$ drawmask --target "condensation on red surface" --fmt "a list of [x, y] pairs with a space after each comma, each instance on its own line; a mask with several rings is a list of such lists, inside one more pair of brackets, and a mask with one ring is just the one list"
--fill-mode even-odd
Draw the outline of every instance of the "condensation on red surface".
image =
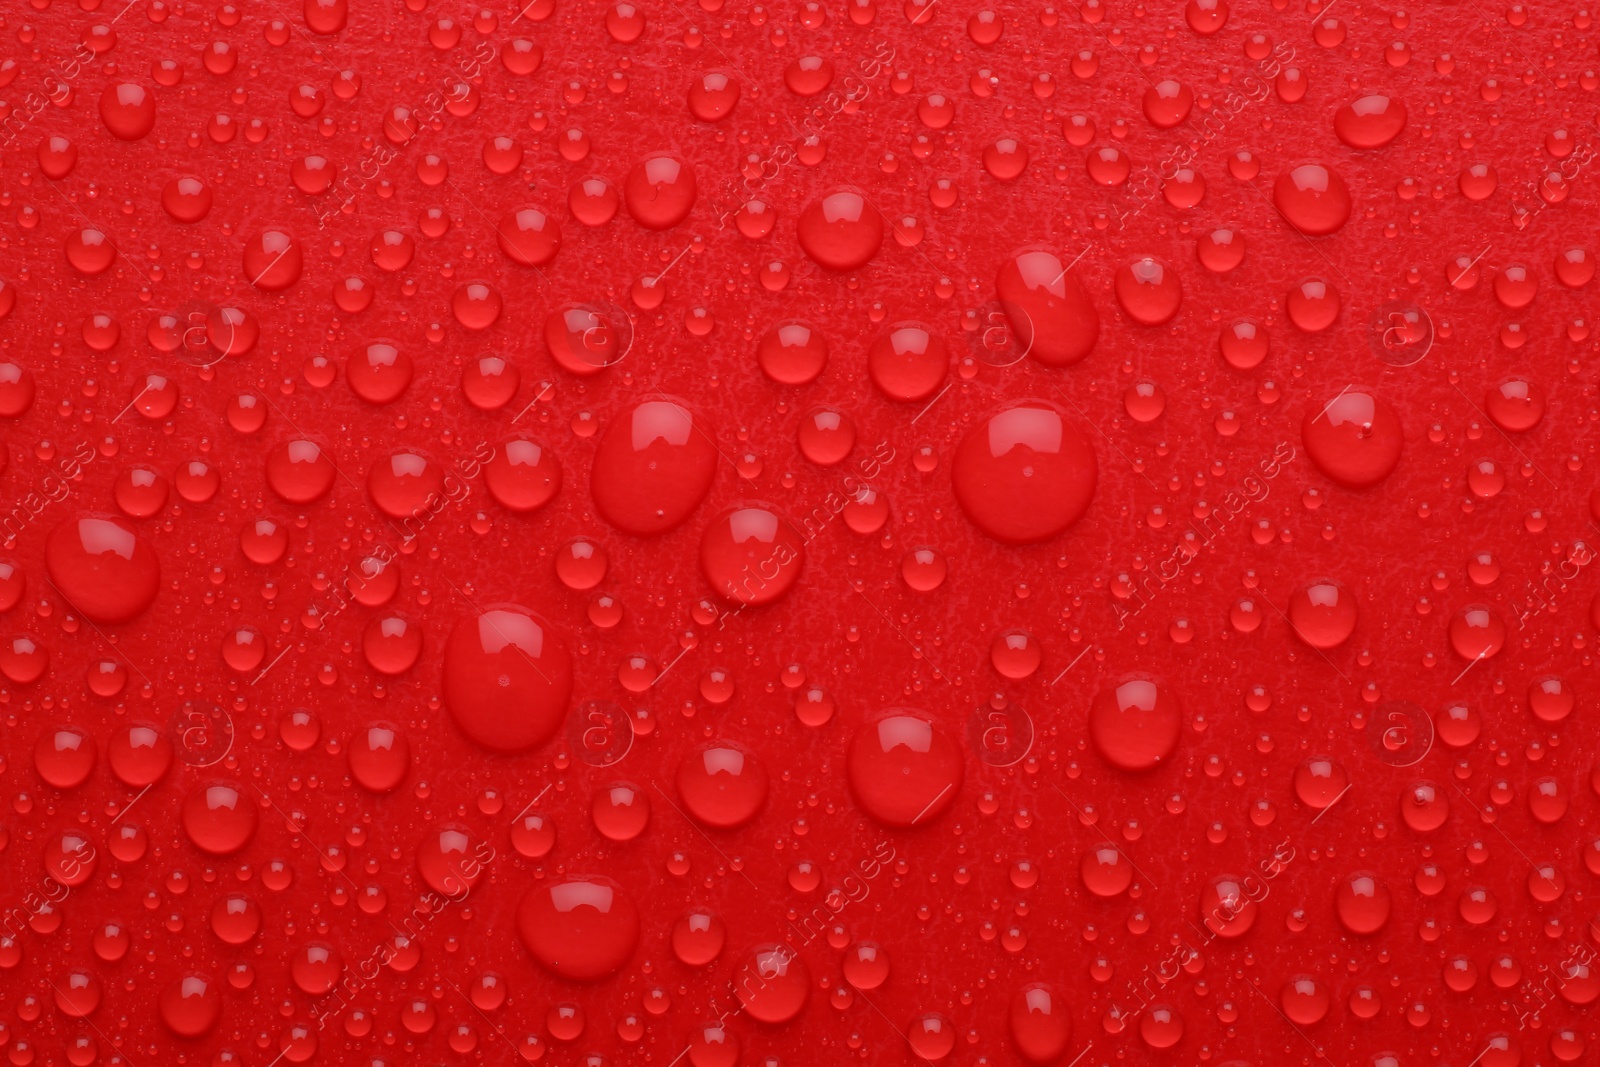
[[450, 4], [33, 0], [0, 19], [0, 514], [1, 1036], [12, 1064], [743, 1063], [762, 1062], [1548, 1064], [1592, 1056], [1599, 978], [1586, 893], [1600, 869], [1593, 764], [1595, 578], [1594, 157], [1600, 34], [1569, 5], [1097, 3], [969, 9], [936, 1]]

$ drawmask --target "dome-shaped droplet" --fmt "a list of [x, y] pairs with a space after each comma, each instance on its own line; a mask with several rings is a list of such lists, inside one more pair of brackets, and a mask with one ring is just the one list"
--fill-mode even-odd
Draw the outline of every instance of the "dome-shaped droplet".
[[414, 373], [413, 360], [393, 342], [378, 340], [359, 346], [346, 360], [346, 378], [353, 392], [362, 399], [373, 404], [389, 404], [400, 398], [410, 385]]
[[1108, 899], [1116, 897], [1127, 891], [1134, 878], [1134, 871], [1130, 859], [1113, 843], [1107, 842], [1085, 851], [1080, 861], [1080, 875], [1085, 887], [1097, 897]]
[[775, 327], [764, 336], [757, 346], [757, 362], [764, 374], [775, 382], [785, 385], [803, 385], [815, 380], [822, 372], [827, 362], [829, 352], [826, 340], [819, 331], [802, 322], [785, 322]]
[[789, 590], [798, 579], [804, 566], [805, 552], [803, 535], [778, 513], [764, 506], [746, 506], [729, 509], [710, 522], [702, 536], [700, 558], [703, 572], [716, 594], [733, 603], [754, 606], [771, 603]]
[[1007, 258], [1000, 269], [996, 283], [997, 296], [1012, 327], [1018, 348], [1048, 367], [1065, 367], [1079, 362], [1093, 350], [1099, 333], [1099, 317], [1091, 300], [1071, 269], [1072, 265], [1051, 251], [1033, 250]]
[[153, 130], [157, 116], [154, 93], [140, 84], [129, 82], [119, 82], [107, 86], [102, 92], [99, 104], [100, 115], [107, 129], [119, 139], [130, 141], [142, 139]]
[[267, 229], [257, 234], [246, 242], [242, 259], [246, 281], [264, 291], [275, 292], [287, 289], [300, 279], [303, 268], [303, 251], [292, 235], [282, 229]]
[[160, 567], [154, 552], [127, 522], [117, 518], [91, 516], [64, 521], [51, 531], [45, 546], [45, 565], [53, 586], [80, 612], [94, 622], [108, 624], [127, 622], [143, 613], [153, 603], [160, 585]]
[[118, 727], [113, 733], [108, 748], [108, 760], [114, 774], [125, 784], [134, 788], [143, 788], [163, 778], [172, 762], [173, 744], [157, 726], [145, 723], [134, 723]]
[[766, 771], [754, 755], [742, 747], [726, 742], [713, 742], [698, 746], [680, 761], [676, 775], [677, 790], [686, 811], [702, 825], [718, 828], [736, 827], [748, 822], [757, 815], [765, 801], [768, 788]]
[[519, 751], [538, 746], [554, 734], [567, 714], [572, 685], [572, 660], [565, 641], [523, 608], [508, 606], [493, 608], [463, 618], [452, 631], [445, 648], [442, 686], [446, 704], [454, 721], [474, 742], [496, 751]]
[[1308, 411], [1302, 425], [1302, 435], [1309, 457], [1323, 473], [1342, 485], [1352, 488], [1364, 488], [1381, 482], [1393, 471], [1400, 458], [1404, 439], [1399, 417], [1390, 405], [1369, 392], [1354, 388], [1346, 388], [1329, 400]]
[[550, 884], [537, 884], [523, 896], [516, 913], [517, 933], [525, 946], [541, 964], [562, 978], [584, 981], [602, 978], [621, 968], [633, 954], [639, 935], [639, 911], [621, 886], [610, 879], [596, 876], [565, 876]]
[[87, 780], [96, 763], [97, 747], [89, 734], [78, 728], [71, 726], [45, 730], [34, 747], [34, 766], [40, 777], [50, 786], [63, 790], [76, 788]]
[[1119, 305], [1130, 318], [1143, 325], [1156, 326], [1170, 321], [1177, 313], [1182, 301], [1182, 289], [1177, 273], [1155, 257], [1143, 256], [1118, 269], [1115, 276], [1114, 289]]
[[1371, 872], [1362, 871], [1346, 876], [1339, 884], [1336, 894], [1336, 913], [1341, 923], [1353, 933], [1364, 935], [1376, 933], [1387, 923], [1391, 908], [1391, 900], [1389, 892], [1377, 875]]
[[359, 785], [373, 792], [386, 792], [396, 787], [405, 777], [409, 770], [410, 758], [409, 744], [400, 729], [388, 723], [373, 723], [355, 730], [347, 743], [346, 754], [352, 776]]
[[787, 1022], [797, 1016], [804, 1007], [811, 984], [809, 971], [794, 949], [786, 945], [771, 944], [758, 946], [746, 954], [743, 964], [735, 973], [732, 983], [736, 994], [746, 1012], [757, 1021], [773, 1025]]
[[949, 366], [949, 350], [941, 335], [921, 323], [906, 322], [894, 325], [888, 333], [873, 342], [868, 353], [868, 373], [874, 384], [890, 399], [905, 402], [923, 401], [932, 396], [946, 379]]
[[1053, 1064], [1067, 1052], [1072, 1030], [1070, 1013], [1064, 1000], [1052, 987], [1041, 983], [1033, 983], [1019, 989], [1012, 999], [1009, 1016], [1011, 1038], [1019, 1054], [1031, 1064]]
[[298, 439], [285, 442], [268, 453], [266, 464], [266, 478], [269, 488], [289, 503], [303, 504], [318, 500], [330, 491], [337, 476], [337, 469], [319, 444], [309, 440]]
[[1400, 99], [1387, 94], [1373, 93], [1361, 97], [1342, 106], [1335, 114], [1334, 129], [1340, 141], [1353, 148], [1366, 149], [1382, 147], [1393, 141], [1404, 129], [1407, 119], [1407, 111]]
[[1358, 615], [1354, 597], [1338, 583], [1330, 580], [1321, 580], [1303, 586], [1290, 597], [1288, 608], [1289, 619], [1296, 635], [1314, 648], [1325, 650], [1336, 647], [1349, 639], [1354, 630]]
[[852, 740], [848, 758], [848, 780], [853, 797], [866, 813], [890, 827], [909, 827], [923, 824], [937, 817], [953, 803], [964, 776], [962, 750], [954, 734], [925, 713], [908, 709], [892, 709], [863, 724]]
[[562, 471], [553, 454], [539, 443], [520, 437], [504, 441], [497, 447], [494, 455], [483, 467], [485, 485], [496, 501], [509, 510], [521, 514], [530, 513], [544, 506], [556, 495], [562, 485]]
[[228, 781], [212, 781], [197, 785], [190, 790], [182, 808], [182, 823], [186, 835], [195, 846], [212, 855], [226, 855], [242, 849], [253, 837], [257, 828], [258, 818], [254, 796], [244, 786]]
[[623, 187], [624, 201], [630, 214], [643, 228], [658, 230], [675, 226], [687, 217], [696, 199], [697, 185], [694, 173], [688, 164], [672, 155], [663, 153], [647, 157], [629, 172]]
[[1279, 176], [1274, 187], [1274, 204], [1289, 224], [1306, 235], [1319, 236], [1333, 233], [1343, 227], [1350, 215], [1352, 203], [1348, 186], [1338, 174], [1321, 163], [1305, 163]]
[[716, 470], [718, 451], [710, 430], [681, 402], [665, 398], [641, 402], [616, 418], [602, 436], [592, 467], [591, 491], [600, 514], [619, 529], [642, 537], [663, 533], [683, 523], [705, 498]]
[[1102, 691], [1094, 700], [1088, 714], [1089, 734], [1097, 750], [1112, 766], [1131, 771], [1145, 771], [1160, 766], [1176, 749], [1182, 726], [1182, 711], [1177, 699], [1167, 688], [1150, 679], [1133, 678]]
[[1084, 514], [1093, 496], [1099, 468], [1089, 436], [1052, 405], [1042, 401], [1022, 401], [992, 415], [972, 429], [961, 442], [952, 464], [952, 485], [958, 502], [971, 520], [988, 535], [1005, 543], [1020, 544], [1045, 540], [1062, 533]]
[[188, 974], [170, 983], [161, 994], [159, 1000], [159, 1014], [164, 1024], [181, 1037], [200, 1037], [214, 1029], [220, 1020], [223, 1012], [223, 1003], [219, 984], [206, 976], [198, 974]]
[[839, 190], [813, 201], [802, 213], [797, 223], [797, 237], [802, 248], [811, 259], [820, 265], [836, 271], [849, 271], [863, 266], [875, 256], [881, 246], [884, 232], [882, 217], [863, 195], [851, 190]]
[[448, 823], [427, 829], [416, 850], [418, 869], [424, 882], [436, 892], [457, 901], [464, 899], [483, 875], [486, 843], [477, 839], [470, 829], [459, 824]]
[[525, 266], [538, 267], [550, 262], [558, 252], [561, 244], [561, 232], [556, 220], [539, 207], [527, 206], [504, 215], [497, 227], [498, 244], [503, 253], [514, 262]]

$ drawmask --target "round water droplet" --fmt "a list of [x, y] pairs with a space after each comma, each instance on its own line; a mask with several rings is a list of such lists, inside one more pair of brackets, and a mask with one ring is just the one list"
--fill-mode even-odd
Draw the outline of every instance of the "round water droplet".
[[782, 945], [760, 945], [748, 952], [732, 981], [737, 996], [747, 1013], [759, 1022], [774, 1024], [787, 1022], [797, 1016], [804, 1007], [811, 983], [809, 971], [792, 948]]
[[1355, 628], [1358, 613], [1355, 598], [1338, 583], [1330, 580], [1321, 580], [1304, 586], [1291, 596], [1288, 609], [1289, 618], [1296, 635], [1314, 648], [1325, 650], [1336, 647], [1348, 640]]
[[1188, 0], [1185, 6], [1185, 19], [1192, 31], [1201, 36], [1210, 36], [1222, 29], [1228, 18], [1229, 6], [1226, 0]]
[[600, 514], [620, 530], [640, 536], [656, 535], [681, 525], [705, 498], [715, 473], [719, 453], [710, 431], [682, 402], [664, 398], [641, 402], [618, 417], [602, 436], [592, 467], [591, 491]]
[[40, 169], [46, 177], [57, 182], [67, 177], [76, 165], [78, 155], [76, 146], [67, 138], [59, 136], [48, 136], [40, 142], [37, 153]]
[[1545, 397], [1542, 389], [1522, 378], [1511, 378], [1486, 391], [1484, 406], [1489, 416], [1501, 430], [1515, 433], [1526, 432], [1539, 424], [1545, 411]]
[[1452, 648], [1459, 655], [1468, 660], [1488, 659], [1494, 656], [1505, 646], [1506, 626], [1497, 613], [1490, 607], [1483, 605], [1470, 605], [1459, 610], [1453, 617], [1449, 625], [1449, 637]]
[[556, 841], [556, 826], [548, 817], [538, 812], [526, 812], [518, 817], [511, 830], [511, 838], [514, 847], [519, 854], [530, 859], [538, 859], [549, 853]]
[[440, 466], [423, 455], [410, 451], [399, 451], [375, 461], [369, 471], [367, 482], [369, 494], [378, 510], [394, 519], [431, 519], [431, 509], [443, 500], [444, 472]]
[[457, 901], [465, 899], [484, 872], [482, 858], [486, 844], [478, 840], [468, 828], [455, 824], [445, 824], [426, 831], [417, 849], [418, 869], [425, 883], [436, 892]]
[[611, 879], [597, 876], [565, 876], [551, 884], [537, 885], [523, 896], [516, 913], [517, 930], [522, 943], [541, 964], [560, 977], [580, 981], [589, 981], [607, 976], [621, 968], [633, 954], [639, 935], [639, 913], [624, 889]]
[[689, 966], [702, 967], [710, 963], [720, 954], [726, 939], [726, 928], [721, 919], [708, 910], [696, 909], [679, 919], [673, 928], [672, 935], [673, 951], [679, 960]]
[[245, 945], [256, 936], [262, 926], [262, 913], [260, 907], [250, 897], [236, 893], [218, 899], [211, 911], [210, 924], [213, 931], [220, 940], [229, 945]]
[[1343, 227], [1350, 215], [1352, 203], [1348, 186], [1337, 173], [1321, 163], [1304, 163], [1281, 175], [1274, 185], [1274, 203], [1286, 222], [1304, 234], [1314, 236], [1331, 234]]
[[[28, 369], [15, 362], [0, 362], [0, 417], [14, 418], [23, 414], [31, 407], [36, 391], [33, 375]], [[8, 285], [0, 290], [0, 295], [12, 291]]]
[[910, 1048], [917, 1061], [936, 1062], [943, 1060], [953, 1051], [956, 1041], [955, 1027], [939, 1013], [928, 1013], [913, 1019], [907, 1027], [907, 1037]]
[[108, 85], [102, 92], [99, 104], [100, 115], [107, 129], [119, 139], [130, 141], [142, 139], [153, 130], [157, 116], [154, 92], [141, 85], [129, 81]]
[[127, 622], [143, 613], [153, 602], [160, 586], [160, 567], [154, 552], [121, 518], [88, 516], [59, 523], [50, 533], [45, 546], [45, 564], [51, 583], [79, 612], [94, 622], [108, 624]]
[[97, 748], [91, 736], [76, 727], [63, 727], [45, 731], [34, 747], [34, 766], [41, 778], [55, 789], [71, 789], [83, 784], [87, 780], [95, 765]]
[[1244, 879], [1230, 874], [1224, 874], [1212, 879], [1203, 889], [1200, 896], [1199, 909], [1203, 924], [1216, 936], [1230, 939], [1242, 936], [1252, 927], [1258, 912], [1258, 903], [1245, 892]]
[[125, 784], [134, 788], [142, 788], [160, 780], [170, 767], [174, 746], [164, 733], [153, 724], [135, 723], [117, 729], [112, 735], [108, 748], [108, 760], [114, 774]]
[[1107, 899], [1116, 897], [1127, 891], [1132, 883], [1135, 873], [1130, 860], [1113, 843], [1107, 842], [1085, 851], [1080, 861], [1080, 875], [1085, 887], [1095, 896]]
[[557, 222], [542, 209], [531, 205], [511, 212], [502, 217], [497, 227], [498, 244], [503, 253], [514, 262], [525, 266], [538, 267], [550, 262], [558, 252], [561, 244], [561, 233]]
[[1021, 401], [992, 415], [969, 432], [959, 446], [952, 464], [952, 485], [958, 502], [969, 518], [989, 536], [1009, 544], [1033, 543], [1057, 536], [1081, 518], [1093, 497], [1098, 471], [1094, 449], [1087, 435], [1052, 405], [1042, 401]]
[[1148, 120], [1159, 129], [1169, 129], [1182, 123], [1189, 115], [1193, 106], [1194, 98], [1192, 90], [1173, 79], [1165, 79], [1146, 88], [1143, 97], [1143, 109]]
[[257, 827], [258, 817], [254, 801], [243, 786], [233, 782], [219, 780], [204, 783], [192, 789], [186, 797], [182, 811], [182, 822], [186, 835], [195, 846], [212, 855], [226, 855], [242, 849], [253, 837]]
[[520, 383], [520, 373], [515, 365], [502, 357], [491, 353], [485, 353], [477, 358], [467, 361], [463, 369], [461, 386], [464, 397], [472, 406], [484, 411], [495, 411], [505, 406], [515, 395]]
[[1576, 694], [1571, 686], [1558, 677], [1546, 677], [1534, 680], [1528, 687], [1528, 707], [1538, 721], [1549, 723], [1559, 722], [1567, 718], [1576, 709]]
[[1160, 766], [1176, 749], [1182, 729], [1182, 710], [1176, 698], [1167, 688], [1150, 679], [1135, 677], [1102, 691], [1093, 701], [1088, 714], [1088, 732], [1098, 752], [1113, 766], [1130, 771], [1146, 771]]
[[243, 262], [245, 277], [254, 286], [268, 292], [278, 292], [289, 288], [300, 278], [303, 267], [303, 252], [298, 242], [283, 229], [266, 229], [245, 243]]
[[1264, 361], [1270, 350], [1270, 340], [1266, 328], [1253, 320], [1243, 319], [1224, 327], [1219, 336], [1219, 350], [1223, 358], [1230, 366], [1240, 370], [1252, 369]]
[[822, 372], [828, 360], [828, 346], [822, 334], [805, 323], [797, 322], [785, 322], [775, 327], [764, 336], [757, 346], [757, 362], [764, 374], [775, 382], [786, 385], [803, 385], [815, 380]]
[[459, 324], [469, 330], [486, 330], [499, 319], [504, 306], [502, 296], [486, 282], [474, 281], [459, 286], [452, 295], [451, 304], [452, 315]]
[[1196, 243], [1197, 257], [1206, 268], [1217, 273], [1225, 273], [1238, 267], [1244, 258], [1246, 250], [1244, 237], [1236, 229], [1224, 227], [1212, 230], [1198, 238]]
[[501, 443], [494, 455], [483, 467], [485, 483], [490, 493], [501, 505], [514, 512], [525, 514], [541, 508], [555, 496], [562, 484], [562, 472], [553, 454], [538, 443], [522, 438], [513, 438]]
[[1290, 289], [1285, 300], [1285, 308], [1290, 322], [1305, 333], [1319, 333], [1328, 329], [1336, 322], [1342, 306], [1342, 299], [1336, 287], [1321, 278], [1309, 278], [1304, 280]]
[[1336, 914], [1345, 928], [1356, 934], [1368, 935], [1378, 932], [1387, 923], [1391, 909], [1391, 898], [1388, 890], [1374, 873], [1362, 871], [1347, 876], [1340, 883], [1336, 893]]
[[346, 362], [346, 378], [352, 390], [361, 399], [374, 404], [387, 404], [399, 399], [410, 385], [414, 372], [413, 361], [395, 343], [379, 340], [363, 345], [350, 354]]
[[1144, 256], [1120, 268], [1115, 275], [1114, 289], [1119, 304], [1127, 315], [1140, 324], [1153, 326], [1165, 324], [1176, 315], [1182, 300], [1182, 289], [1177, 273], [1154, 257]]
[[1403, 820], [1412, 830], [1422, 833], [1432, 832], [1444, 824], [1449, 814], [1448, 797], [1432, 782], [1418, 781], [1401, 791], [1400, 806]]
[[374, 723], [355, 730], [348, 743], [346, 754], [352, 778], [365, 789], [379, 793], [390, 791], [403, 781], [409, 770], [410, 759], [409, 744], [398, 728], [388, 723]]
[[304, 0], [304, 16], [308, 28], [317, 34], [329, 35], [337, 33], [346, 27], [348, 16], [348, 0]]
[[953, 803], [964, 775], [962, 751], [954, 734], [925, 713], [910, 709], [891, 709], [867, 721], [855, 734], [848, 753], [848, 780], [853, 797], [866, 813], [889, 827], [912, 827], [933, 820]]
[[1296, 1026], [1310, 1026], [1320, 1021], [1326, 1016], [1331, 998], [1326, 988], [1313, 977], [1300, 975], [1290, 978], [1281, 991], [1280, 1001], [1284, 1015]]
[[43, 850], [42, 862], [47, 875], [64, 886], [75, 888], [88, 882], [97, 865], [97, 856], [95, 848], [86, 836], [75, 830], [66, 830], [49, 838]]
[[71, 231], [65, 242], [65, 252], [69, 263], [75, 270], [87, 276], [99, 275], [112, 266], [118, 255], [115, 245], [103, 231], [94, 227], [85, 227]]
[[1031, 250], [1009, 257], [999, 270], [996, 283], [997, 296], [1012, 327], [1021, 350], [1047, 367], [1064, 367], [1080, 362], [1093, 350], [1099, 333], [1099, 317], [1091, 300], [1066, 261], [1051, 251]]
[[697, 185], [693, 171], [688, 165], [673, 155], [662, 153], [646, 157], [629, 172], [623, 187], [624, 202], [635, 221], [646, 229], [661, 230], [677, 225], [687, 217], [696, 199]]
[[726, 510], [710, 523], [702, 536], [700, 552], [702, 571], [716, 593], [732, 603], [755, 606], [771, 603], [788, 591], [799, 578], [805, 561], [804, 537], [786, 520], [765, 506], [746, 506]]
[[1063, 999], [1053, 988], [1042, 983], [1033, 983], [1023, 987], [1012, 997], [1009, 1018], [1011, 1038], [1019, 1054], [1031, 1064], [1048, 1064], [1056, 1061], [1067, 1053], [1072, 1031], [1071, 1016]]
[[880, 249], [884, 233], [883, 218], [860, 192], [846, 189], [837, 191], [813, 201], [802, 213], [797, 222], [797, 237], [803, 250], [815, 263], [835, 271], [855, 270], [870, 262]]
[[474, 742], [497, 751], [521, 751], [540, 745], [555, 733], [567, 714], [572, 685], [572, 659], [565, 642], [529, 611], [515, 606], [494, 607], [459, 621], [448, 639], [444, 653], [443, 694], [453, 720]]
[[1302, 437], [1310, 458], [1324, 474], [1347, 488], [1364, 488], [1379, 483], [1393, 471], [1400, 458], [1404, 439], [1399, 417], [1392, 407], [1369, 392], [1348, 387], [1326, 403], [1308, 411], [1302, 426]]
[[317, 941], [301, 945], [292, 952], [290, 959], [291, 978], [298, 989], [310, 996], [321, 996], [331, 991], [339, 981], [343, 971], [342, 958], [335, 947], [325, 942]]
[[729, 742], [715, 742], [699, 746], [682, 759], [676, 773], [677, 790], [687, 812], [703, 825], [721, 829], [744, 825], [757, 815], [766, 799], [768, 783], [766, 771], [752, 753]]
[[1295, 772], [1293, 782], [1296, 796], [1302, 803], [1315, 810], [1320, 811], [1329, 807], [1340, 799], [1350, 786], [1349, 776], [1342, 766], [1326, 756], [1312, 756], [1301, 762]]
[[921, 323], [908, 322], [895, 325], [888, 334], [875, 341], [868, 352], [868, 372], [875, 385], [890, 399], [907, 402], [926, 400], [936, 392], [947, 376], [949, 364], [949, 352], [944, 338]]
[[731, 114], [739, 99], [741, 90], [739, 81], [729, 73], [713, 71], [692, 80], [689, 88], [688, 101], [691, 113], [699, 120], [705, 122], [719, 121]]
[[1386, 94], [1374, 93], [1359, 98], [1339, 108], [1334, 117], [1334, 130], [1340, 141], [1353, 148], [1366, 149], [1383, 147], [1393, 141], [1404, 129], [1407, 119], [1407, 110], [1399, 99]]
[[266, 469], [267, 482], [274, 492], [290, 503], [303, 504], [318, 500], [330, 491], [337, 476], [337, 470], [320, 445], [310, 440], [299, 439], [285, 442], [268, 454]]
[[175, 220], [182, 223], [192, 223], [203, 219], [210, 211], [213, 201], [213, 192], [200, 179], [190, 176], [183, 176], [169, 180], [164, 186], [161, 198], [163, 209]]
[[183, 1037], [200, 1037], [214, 1029], [220, 1020], [223, 1012], [223, 1002], [219, 986], [215, 981], [201, 974], [190, 973], [174, 981], [165, 988], [159, 999], [159, 1014], [164, 1024], [175, 1033]]

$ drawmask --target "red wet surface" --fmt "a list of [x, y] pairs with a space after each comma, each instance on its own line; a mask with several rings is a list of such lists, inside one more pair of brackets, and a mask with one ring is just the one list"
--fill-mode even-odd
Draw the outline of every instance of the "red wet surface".
[[11, 1064], [489, 1064], [1196, 1063], [1504, 1066], [1583, 1061], [1595, 1047], [1597, 820], [1597, 384], [1592, 332], [1600, 30], [1570, 5], [1187, 3], [964, 7], [937, 0], [574, 2], [474, 9], [435, 0], [234, 4], [32, 0], [0, 19], [0, 873], [0, 1036]]

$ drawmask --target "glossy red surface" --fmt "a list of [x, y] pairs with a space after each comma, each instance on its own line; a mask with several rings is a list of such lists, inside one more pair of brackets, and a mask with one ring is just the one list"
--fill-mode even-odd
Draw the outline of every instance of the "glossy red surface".
[[501, 1064], [1175, 1063], [1502, 1067], [1592, 1060], [1599, 981], [1600, 774], [1595, 766], [1600, 510], [1593, 293], [1600, 32], [1576, 5], [1159, 2], [951, 7], [937, 0], [706, 0], [451, 7], [445, 0], [27, 1], [0, 14], [0, 1035], [11, 1065]]

